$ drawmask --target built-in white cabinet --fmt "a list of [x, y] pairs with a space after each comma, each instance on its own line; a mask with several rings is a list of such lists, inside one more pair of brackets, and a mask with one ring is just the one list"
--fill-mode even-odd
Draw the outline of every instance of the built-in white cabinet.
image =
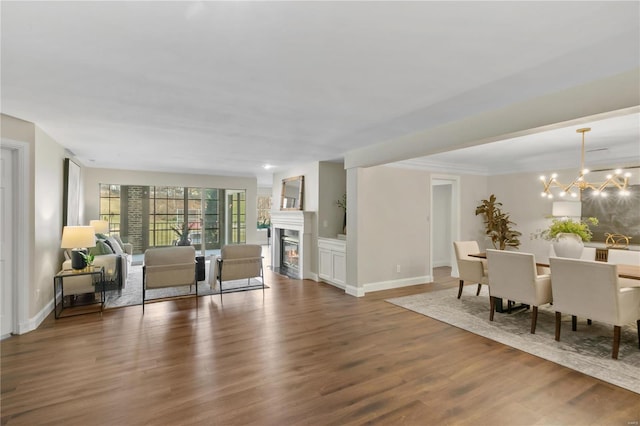
[[346, 289], [346, 241], [337, 239], [319, 237], [318, 241], [319, 263], [318, 261], [319, 277], [320, 279], [339, 288]]

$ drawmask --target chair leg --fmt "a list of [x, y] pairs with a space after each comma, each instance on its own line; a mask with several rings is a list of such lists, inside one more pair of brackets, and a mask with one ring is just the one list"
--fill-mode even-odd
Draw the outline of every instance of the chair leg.
[[556, 311], [555, 314], [555, 339], [556, 341], [560, 341], [561, 323], [561, 316], [562, 316], [561, 312]]
[[621, 327], [619, 326], [614, 326], [614, 338], [613, 343], [612, 358], [614, 359], [618, 359], [619, 346], [620, 342], [621, 332]]
[[481, 285], [483, 285], [479, 283], [477, 289], [476, 296], [479, 296], [481, 289]]
[[536, 326], [537, 324], [538, 308], [537, 306], [533, 306], [532, 312], [531, 325], [531, 334], [535, 334]]
[[459, 288], [457, 298], [460, 299], [463, 290], [464, 280], [461, 279], [459, 282]]
[[588, 325], [592, 325], [592, 320], [591, 319], [587, 319], [587, 323]]
[[572, 316], [572, 331], [577, 331], [577, 316], [573, 315]]
[[637, 322], [638, 339], [638, 346], [640, 350], [640, 319], [638, 319]]
[[512, 309], [513, 303], [511, 300], [508, 300], [507, 303], [507, 310], [508, 314], [511, 314], [512, 313]]
[[493, 321], [494, 319], [495, 306], [496, 302], [494, 297], [492, 296], [490, 296], [490, 321]]

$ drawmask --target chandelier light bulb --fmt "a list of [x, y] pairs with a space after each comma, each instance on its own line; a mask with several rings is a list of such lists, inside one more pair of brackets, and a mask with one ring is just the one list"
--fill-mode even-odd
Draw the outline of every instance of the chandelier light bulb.
[[548, 199], [552, 199], [553, 197], [553, 195], [549, 193], [547, 196]]
[[577, 193], [573, 192], [571, 192], [571, 197], [573, 198], [577, 198]]
[[606, 175], [607, 180], [608, 179], [611, 179], [613, 176], [610, 174]]
[[601, 193], [600, 191], [600, 196], [604, 198], [606, 198], [608, 195], [608, 193], [603, 191]]
[[552, 179], [556, 179], [558, 175], [556, 174], [558, 173], [554, 173], [551, 175]]
[[567, 194], [565, 193], [567, 192], [563, 191], [559, 193], [560, 197], [563, 197]]
[[547, 196], [546, 192], [542, 192], [541, 195], [541, 197], [547, 197]]
[[614, 171], [615, 175], [620, 175], [622, 174], [622, 170], [621, 169], [617, 169]]
[[546, 181], [546, 177], [543, 175], [541, 175], [539, 179], [542, 181]]
[[629, 172], [628, 172], [624, 174], [624, 177], [631, 177], [631, 173]]
[[585, 175], [589, 173], [589, 169], [585, 169], [587, 168], [583, 169], [581, 173], [583, 174], [581, 175]]

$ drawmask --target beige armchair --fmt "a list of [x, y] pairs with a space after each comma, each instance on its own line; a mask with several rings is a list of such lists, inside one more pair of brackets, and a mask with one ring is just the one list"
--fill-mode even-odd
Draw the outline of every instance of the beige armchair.
[[527, 304], [532, 306], [531, 326], [530, 331], [534, 335], [537, 323], [538, 306], [552, 302], [551, 278], [548, 274], [538, 275], [534, 255], [529, 253], [494, 250], [487, 250], [489, 277], [490, 307], [490, 321], [493, 321], [496, 304], [496, 298], [503, 298]]
[[600, 262], [561, 258], [551, 258], [550, 263], [552, 275], [552, 284], [554, 308], [556, 312], [555, 323], [555, 340], [560, 341], [561, 321], [562, 313], [571, 314], [573, 330], [577, 327], [575, 317], [582, 317], [614, 325], [614, 335], [612, 351], [612, 358], [617, 359], [619, 350], [621, 326], [636, 321], [640, 348], [640, 288], [621, 288], [618, 278], [617, 265]]
[[489, 281], [487, 273], [487, 265], [486, 260], [477, 258], [470, 257], [469, 254], [475, 254], [480, 252], [477, 241], [453, 241], [458, 269], [459, 287], [457, 298], [460, 298], [463, 290], [464, 281], [469, 281], [478, 285], [476, 295], [479, 295], [482, 284], [488, 285]]
[[152, 248], [146, 250], [144, 255], [143, 276], [143, 314], [146, 297], [146, 290], [149, 289], [195, 285], [195, 295], [197, 298], [198, 293], [196, 277], [196, 269], [195, 250], [193, 246], [176, 246], [172, 247]]
[[227, 245], [222, 247], [221, 251], [221, 255], [212, 260], [210, 267], [209, 282], [211, 287], [219, 286], [221, 301], [224, 291], [222, 282], [227, 281], [247, 279], [247, 287], [250, 288], [250, 278], [260, 278], [262, 283], [262, 288], [264, 293], [264, 282], [262, 249], [261, 245], [243, 244], [238, 245]]

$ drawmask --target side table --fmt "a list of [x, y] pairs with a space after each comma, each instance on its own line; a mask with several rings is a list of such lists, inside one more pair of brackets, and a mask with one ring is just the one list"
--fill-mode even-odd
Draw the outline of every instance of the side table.
[[[67, 308], [94, 305], [100, 305], [100, 312], [103, 311], [105, 301], [104, 270], [103, 266], [91, 266], [80, 270], [61, 270], [55, 275], [53, 280], [54, 288], [54, 311], [56, 319], [60, 318], [62, 311]], [[94, 313], [99, 311], [83, 311], [75, 314], [64, 315], [66, 316], [79, 315], [89, 313]], [[100, 293], [100, 299], [96, 300], [95, 293]]]

